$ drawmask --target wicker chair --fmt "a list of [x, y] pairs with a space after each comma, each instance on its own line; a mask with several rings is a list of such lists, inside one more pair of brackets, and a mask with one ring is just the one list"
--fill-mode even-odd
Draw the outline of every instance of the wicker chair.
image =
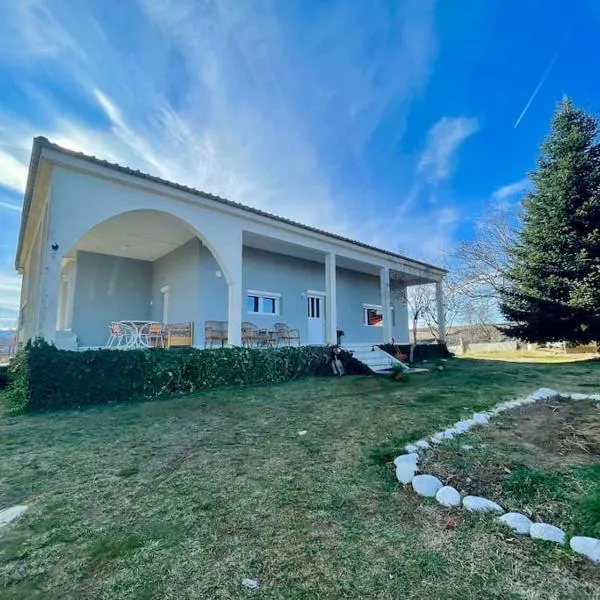
[[250, 348], [259, 343], [259, 331], [256, 325], [250, 322], [242, 322], [242, 345]]
[[282, 323], [276, 323], [274, 327], [276, 334], [277, 341], [289, 346], [295, 341], [299, 347], [300, 345], [300, 333], [298, 329], [290, 329], [286, 324]]
[[205, 347], [212, 347], [214, 342], [218, 342], [222, 348], [227, 341], [227, 322], [219, 321], [205, 321], [205, 328], [204, 343]]

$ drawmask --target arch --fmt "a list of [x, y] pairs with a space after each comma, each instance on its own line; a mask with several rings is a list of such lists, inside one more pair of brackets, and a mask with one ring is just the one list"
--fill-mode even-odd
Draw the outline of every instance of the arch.
[[[125, 210], [107, 217], [91, 226], [73, 243], [61, 253], [63, 259], [70, 258], [73, 252], [80, 249], [83, 241], [84, 249], [88, 249], [87, 239], [98, 239], [113, 224], [117, 224], [125, 218], [128, 222], [125, 226], [138, 220], [137, 228], [148, 230], [148, 223], [142, 223], [143, 216], [150, 216], [153, 226], [162, 219], [167, 221], [172, 225], [177, 224], [183, 229], [187, 230], [194, 237], [199, 239], [203, 246], [208, 249], [218, 264], [228, 284], [232, 284], [233, 278], [231, 266], [221, 256], [211, 239], [188, 221], [180, 216], [160, 209], [137, 208], [129, 210]], [[143, 260], [155, 260], [161, 257], [150, 254], [145, 258], [138, 255], [131, 257]], [[122, 248], [123, 252], [118, 255], [111, 251], [105, 253], [117, 256], [128, 257], [127, 248]], [[146, 236], [148, 244], [158, 241], [149, 237], [151, 233]], [[98, 252], [102, 253], [101, 248], [98, 248]]]

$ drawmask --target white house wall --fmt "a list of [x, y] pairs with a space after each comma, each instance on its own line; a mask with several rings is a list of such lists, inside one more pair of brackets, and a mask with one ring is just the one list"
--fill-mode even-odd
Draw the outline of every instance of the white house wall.
[[111, 321], [116, 321], [132, 319], [147, 320], [151, 319], [151, 308], [152, 262], [85, 252], [77, 252], [77, 274], [75, 285], [72, 326], [80, 346], [103, 346], [106, 342], [109, 334], [108, 327]]
[[[151, 316], [152, 320], [163, 321], [161, 289], [168, 285], [168, 309], [167, 320], [171, 323], [194, 322], [196, 328], [194, 341], [198, 344], [198, 326], [201, 319], [201, 257], [202, 247], [199, 239], [195, 238], [152, 263], [152, 305]], [[225, 303], [227, 303], [227, 289], [225, 288]]]
[[[274, 324], [280, 322], [287, 324], [291, 328], [296, 328], [300, 330], [301, 341], [307, 341], [308, 330], [307, 300], [306, 295], [308, 290], [324, 291], [325, 287], [325, 276], [324, 265], [315, 262], [268, 252], [252, 248], [244, 247], [243, 258], [243, 288], [244, 292], [243, 321], [252, 322], [260, 328], [272, 329]], [[246, 301], [246, 290], [253, 290], [281, 294], [280, 315], [260, 315], [247, 313]]]
[[[206, 320], [229, 321], [230, 343], [240, 343], [241, 322], [248, 320], [267, 327], [278, 320], [300, 329], [305, 340], [307, 323], [305, 292], [309, 289], [325, 291], [324, 264], [246, 249], [242, 252], [243, 230], [315, 249], [325, 253], [333, 253], [380, 267], [393, 265], [394, 261], [372, 250], [364, 249], [286, 224], [267, 222], [264, 217], [243, 213], [238, 209], [217, 204], [208, 198], [198, 198], [184, 191], [168, 190], [159, 184], [118, 173], [108, 173], [102, 167], [86, 164], [89, 173], [77, 170], [79, 161], [50, 152], [61, 163], [54, 166], [50, 186], [51, 201], [48, 221], [41, 247], [42, 278], [32, 297], [41, 300], [35, 331], [50, 340], [54, 339], [59, 293], [61, 260], [87, 232], [100, 223], [129, 211], [152, 210], [165, 212], [183, 220], [202, 241], [199, 280], [189, 281], [188, 299], [178, 306], [175, 291], [169, 291], [170, 309], [175, 311], [169, 321], [192, 310], [193, 316], [181, 320], [194, 320], [197, 333], [202, 331]], [[346, 332], [346, 341], [382, 341], [382, 329], [363, 326], [362, 303], [381, 304], [379, 278], [338, 268], [337, 325]], [[282, 296], [282, 314], [277, 318], [246, 314], [246, 289], [280, 292]], [[395, 303], [394, 337], [402, 341], [408, 340], [406, 309], [401, 303]], [[97, 339], [98, 333], [79, 331], [82, 321], [76, 322], [75, 313], [72, 326], [84, 345], [86, 339]], [[138, 315], [121, 311], [112, 318], [140, 318], [156, 316], [149, 307]], [[156, 287], [152, 282], [155, 276], [151, 274], [149, 297], [155, 301]], [[79, 282], [81, 271], [78, 264], [76, 288], [85, 289], [86, 281]], [[407, 272], [420, 272], [421, 267], [408, 265]], [[195, 295], [199, 289], [199, 305], [194, 309]], [[201, 344], [204, 336], [197, 335], [195, 344]], [[187, 277], [178, 274], [175, 279], [182, 281]], [[187, 266], [182, 272], [189, 272], [189, 263], [182, 259]], [[56, 243], [58, 250], [50, 249]]]

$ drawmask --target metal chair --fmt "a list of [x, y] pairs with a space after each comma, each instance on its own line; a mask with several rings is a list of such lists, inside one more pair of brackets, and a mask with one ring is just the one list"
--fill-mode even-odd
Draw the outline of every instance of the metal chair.
[[286, 324], [282, 323], [276, 323], [274, 327], [276, 334], [277, 341], [289, 346], [295, 341], [297, 342], [298, 346], [300, 346], [300, 334], [299, 329], [290, 329]]
[[122, 323], [116, 322], [112, 322], [109, 326], [109, 338], [106, 344], [106, 348], [118, 348], [122, 349], [127, 348], [131, 345], [133, 338], [132, 332], [128, 326]]
[[158, 347], [165, 348], [164, 333], [164, 325], [161, 323], [149, 323], [144, 325], [140, 333], [141, 343], [148, 347]]

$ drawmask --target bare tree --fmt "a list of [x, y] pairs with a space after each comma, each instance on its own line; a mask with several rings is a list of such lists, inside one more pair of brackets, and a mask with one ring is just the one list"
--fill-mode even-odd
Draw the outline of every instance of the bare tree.
[[511, 212], [501, 207], [495, 207], [490, 209], [482, 219], [476, 223], [473, 239], [459, 244], [456, 253], [455, 274], [463, 282], [462, 293], [473, 299], [490, 299], [496, 302], [499, 298], [499, 292], [505, 284], [505, 276], [509, 263], [509, 253], [516, 241], [517, 220]]
[[417, 344], [417, 333], [419, 322], [424, 319], [427, 307], [431, 300], [431, 296], [430, 292], [427, 288], [432, 286], [421, 285], [416, 286], [411, 286], [407, 288], [407, 302], [412, 321], [413, 344]]

